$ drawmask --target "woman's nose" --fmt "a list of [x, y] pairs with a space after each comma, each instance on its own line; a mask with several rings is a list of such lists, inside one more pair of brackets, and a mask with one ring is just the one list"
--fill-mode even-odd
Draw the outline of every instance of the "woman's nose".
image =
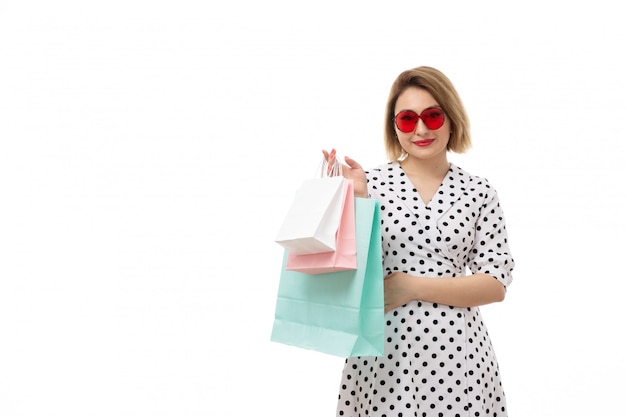
[[418, 135], [421, 135], [429, 131], [429, 129], [421, 118], [418, 118], [415, 129], [414, 128], [414, 133]]

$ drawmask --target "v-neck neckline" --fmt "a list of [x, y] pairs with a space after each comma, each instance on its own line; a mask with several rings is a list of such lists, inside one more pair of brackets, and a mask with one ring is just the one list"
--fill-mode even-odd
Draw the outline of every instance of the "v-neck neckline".
[[419, 189], [415, 183], [399, 162], [397, 162], [397, 166], [416, 192], [420, 202], [425, 206], [423, 207], [429, 208], [435, 197], [440, 191], [445, 182], [453, 168], [453, 164], [448, 162], [448, 168], [445, 174], [441, 180], [439, 184], [434, 190], [428, 201], [425, 200], [419, 190]]

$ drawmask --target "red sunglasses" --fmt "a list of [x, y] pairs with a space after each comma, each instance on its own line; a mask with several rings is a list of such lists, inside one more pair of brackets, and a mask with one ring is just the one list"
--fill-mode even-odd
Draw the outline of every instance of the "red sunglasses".
[[432, 107], [424, 110], [421, 115], [411, 110], [402, 110], [394, 117], [395, 123], [399, 130], [406, 133], [409, 133], [414, 131], [419, 119], [421, 119], [429, 130], [436, 130], [443, 126], [445, 120], [445, 116], [443, 110], [437, 107]]

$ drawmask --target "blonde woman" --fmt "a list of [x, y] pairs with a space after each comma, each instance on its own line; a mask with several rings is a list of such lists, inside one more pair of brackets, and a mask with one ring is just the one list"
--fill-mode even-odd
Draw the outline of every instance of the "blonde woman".
[[[481, 305], [503, 301], [512, 277], [514, 262], [510, 252], [504, 217], [497, 193], [486, 179], [470, 174], [447, 160], [449, 152], [463, 153], [471, 146], [468, 116], [454, 86], [444, 74], [432, 67], [419, 67], [402, 72], [393, 83], [386, 108], [384, 141], [390, 162], [366, 171], [353, 159], [346, 157], [342, 175], [354, 180], [355, 196], [379, 199], [381, 207], [383, 269], [385, 276], [385, 354], [381, 357], [357, 357], [347, 359], [343, 371], [336, 416], [366, 417], [442, 417], [500, 417], [507, 416], [507, 407], [497, 360], [479, 309]], [[336, 158], [336, 151], [322, 151], [331, 165]]]

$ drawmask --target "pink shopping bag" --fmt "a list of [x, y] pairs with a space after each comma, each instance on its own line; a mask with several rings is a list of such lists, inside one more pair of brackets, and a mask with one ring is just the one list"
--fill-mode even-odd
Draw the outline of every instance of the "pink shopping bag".
[[356, 241], [355, 222], [354, 190], [353, 181], [344, 179], [345, 183], [344, 191], [345, 195], [340, 222], [336, 234], [336, 251], [301, 255], [292, 253], [288, 253], [286, 264], [286, 270], [295, 271], [313, 275], [341, 271], [357, 269]]

